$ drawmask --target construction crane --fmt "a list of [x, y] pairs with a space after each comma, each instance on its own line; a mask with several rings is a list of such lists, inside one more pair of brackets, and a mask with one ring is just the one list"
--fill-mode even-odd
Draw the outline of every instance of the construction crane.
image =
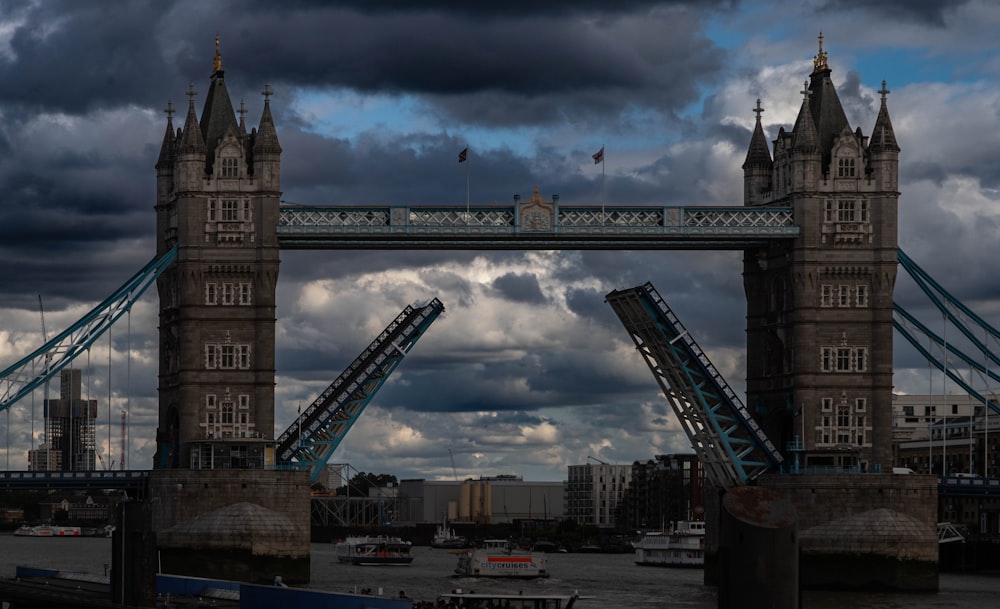
[[454, 477], [456, 482], [458, 482], [457, 469], [456, 469], [452, 451], [449, 447], [448, 450]]
[[[39, 293], [38, 297], [41, 322], [41, 327], [43, 335], [43, 343], [47, 343], [48, 339], [47, 334], [44, 317], [44, 310], [41, 296]], [[47, 375], [44, 385], [43, 396], [43, 412], [47, 412], [45, 409], [49, 399], [50, 382]], [[45, 354], [43, 374], [48, 375], [52, 357], [50, 352]], [[32, 411], [32, 449], [34, 449], [34, 411]]]
[[609, 465], [608, 463], [601, 460], [595, 457], [588, 455], [587, 458], [596, 462], [603, 465]]

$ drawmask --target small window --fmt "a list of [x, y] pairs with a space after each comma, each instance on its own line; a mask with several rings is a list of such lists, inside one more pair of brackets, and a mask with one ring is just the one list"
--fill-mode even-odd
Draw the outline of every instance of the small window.
[[842, 286], [838, 286], [838, 307], [846, 307], [850, 306], [850, 301], [849, 290], [848, 286], [840, 285]]
[[822, 398], [821, 404], [821, 408], [822, 412], [831, 412], [833, 407], [833, 398], [826, 397], [828, 398]]
[[[855, 409], [857, 413], [866, 412], [866, 398], [857, 398], [855, 401]], [[910, 413], [912, 416], [912, 407], [910, 407]]]
[[219, 367], [223, 369], [234, 369], [236, 366], [236, 347], [233, 345], [221, 345]]
[[868, 290], [866, 285], [857, 285], [855, 288], [855, 306], [864, 308], [868, 307]]
[[239, 221], [239, 211], [238, 202], [234, 200], [223, 200], [221, 208], [221, 220], [225, 222], [234, 222]]
[[245, 282], [239, 284], [239, 304], [243, 306], [247, 306], [252, 304], [252, 284]]
[[205, 396], [206, 408], [210, 409], [214, 409], [216, 406], [216, 394], [208, 394]]
[[222, 304], [226, 305], [230, 305], [234, 304], [234, 285], [231, 283], [222, 283]]
[[217, 305], [217, 288], [215, 283], [206, 283], [205, 288], [205, 305]]
[[250, 345], [240, 345], [238, 350], [239, 352], [239, 358], [238, 367], [241, 369], [250, 369]]
[[221, 165], [221, 177], [226, 178], [233, 178], [238, 177], [238, 158], [234, 157], [223, 157]]
[[838, 177], [855, 177], [855, 158], [838, 158]]
[[218, 367], [217, 354], [217, 345], [207, 344], [205, 347], [205, 365], [206, 369], [214, 369]]
[[821, 307], [833, 307], [833, 286], [828, 284], [821, 285]]

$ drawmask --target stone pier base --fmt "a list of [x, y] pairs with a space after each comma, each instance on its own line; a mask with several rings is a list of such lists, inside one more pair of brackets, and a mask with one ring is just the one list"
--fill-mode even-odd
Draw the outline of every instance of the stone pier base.
[[[881, 474], [827, 474], [805, 475], [774, 474], [760, 477], [755, 484], [769, 489], [793, 504], [798, 516], [799, 548], [799, 584], [804, 589], [855, 589], [914, 592], [933, 592], [938, 591], [937, 480], [934, 476]], [[719, 534], [722, 494], [716, 489], [706, 489], [706, 543], [705, 584], [719, 585], [719, 565], [722, 541]]]
[[149, 494], [152, 511], [152, 520], [162, 572], [173, 574], [271, 584], [278, 575], [288, 584], [309, 583], [310, 561], [310, 489], [308, 472], [245, 470], [157, 470], [151, 473]]
[[769, 475], [758, 480], [759, 485], [779, 493], [795, 505], [799, 518], [800, 544], [800, 583], [803, 588], [824, 589], [860, 589], [915, 592], [934, 592], [938, 590], [937, 481], [934, 476], [879, 474], [830, 474], [824, 475]]

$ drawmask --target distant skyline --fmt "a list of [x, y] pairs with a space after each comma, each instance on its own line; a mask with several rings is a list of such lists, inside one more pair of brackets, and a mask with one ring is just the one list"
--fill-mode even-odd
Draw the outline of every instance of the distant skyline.
[[[900, 247], [966, 305], [1000, 326], [1000, 242], [995, 238], [1000, 217], [1000, 53], [995, 42], [1000, 7], [984, 0], [669, 1], [452, 3], [440, 1], [136, 1], [117, 4], [111, 19], [104, 3], [24, 0], [0, 4], [0, 300], [0, 368], [12, 364], [43, 343], [38, 302], [42, 297], [49, 336], [70, 326], [154, 256], [155, 161], [165, 129], [167, 103], [183, 113], [191, 83], [200, 115], [219, 35], [227, 88], [235, 106], [245, 101], [247, 128], [258, 125], [266, 83], [281, 145], [283, 201], [304, 205], [507, 204], [534, 191], [569, 205], [742, 205], [742, 170], [759, 97], [768, 141], [794, 122], [821, 32], [832, 75], [852, 128], [870, 135], [885, 79], [888, 107], [900, 146]], [[739, 252], [538, 251], [534, 252], [285, 252], [279, 279], [275, 435], [279, 435], [406, 305], [438, 297], [447, 308], [387, 381], [331, 459], [361, 471], [437, 479], [514, 473], [528, 480], [563, 480], [568, 466], [594, 458], [620, 464], [691, 449], [660, 390], [603, 296], [651, 280], [741, 398], [745, 371], [745, 309]], [[119, 458], [119, 412], [130, 411], [130, 467], [150, 468], [155, 445], [157, 394], [157, 296], [152, 289], [130, 315], [73, 365], [83, 369], [84, 396], [99, 401], [98, 439], [105, 462]], [[43, 398], [40, 391], [0, 416], [1, 464], [24, 469], [28, 449], [41, 443]], [[942, 380], [898, 335], [895, 344], [895, 389], [909, 393], [941, 392]], [[913, 312], [941, 320], [901, 272], [895, 298]]]

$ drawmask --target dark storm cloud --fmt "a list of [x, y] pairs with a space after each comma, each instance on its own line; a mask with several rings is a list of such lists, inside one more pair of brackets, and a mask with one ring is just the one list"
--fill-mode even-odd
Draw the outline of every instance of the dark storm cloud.
[[887, 18], [909, 20], [933, 26], [945, 27], [948, 13], [967, 4], [969, 0], [880, 0], [876, 3], [869, 0], [820, 0], [818, 7], [821, 11], [834, 13], [847, 10], [858, 9], [874, 13]]
[[493, 288], [505, 299], [517, 302], [542, 304], [547, 301], [543, 294], [535, 276], [526, 274], [508, 273], [495, 279], [493, 283]]
[[[284, 8], [304, 9], [330, 7], [349, 8], [366, 13], [393, 13], [444, 12], [463, 15], [477, 19], [495, 17], [521, 17], [537, 15], [555, 16], [585, 13], [603, 15], [610, 15], [648, 10], [660, 6], [691, 6], [699, 8], [732, 7], [738, 4], [740, 0], [622, 0], [611, 2], [604, 0], [552, 0], [545, 2], [534, 0], [511, 0], [504, 2], [456, 2], [449, 0], [287, 0], [280, 5]], [[276, 5], [268, 0], [254, 0], [245, 4], [266, 12]]]

